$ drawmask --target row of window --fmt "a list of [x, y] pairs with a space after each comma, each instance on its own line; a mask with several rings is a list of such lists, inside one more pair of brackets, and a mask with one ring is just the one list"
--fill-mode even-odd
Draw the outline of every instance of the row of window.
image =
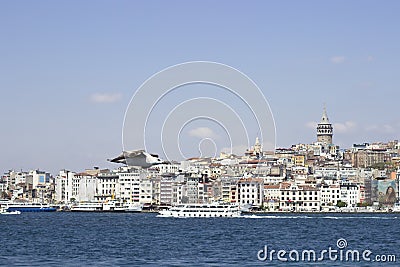
[[[296, 197], [291, 197], [293, 198], [286, 197], [287, 202], [288, 201], [291, 200], [296, 201]], [[299, 200], [300, 201], [302, 200], [307, 201], [307, 197], [301, 198], [303, 197], [299, 197], [298, 201]], [[281, 200], [284, 201], [285, 199], [285, 197], [281, 197]], [[308, 200], [313, 200], [312, 197], [308, 197]], [[318, 200], [318, 197], [314, 197], [314, 200]]]
[[[314, 192], [314, 195], [318, 195], [318, 191], [290, 191], [286, 191], [286, 196], [287, 195], [303, 195], [301, 194], [306, 195], [313, 195], [313, 192]], [[282, 190], [282, 195], [285, 195], [285, 192], [283, 191]]]
[[[318, 206], [318, 202], [313, 202], [315, 203], [303, 203], [302, 206]], [[293, 204], [289, 203], [281, 202], [281, 204], [280, 202], [281, 206], [293, 206]]]

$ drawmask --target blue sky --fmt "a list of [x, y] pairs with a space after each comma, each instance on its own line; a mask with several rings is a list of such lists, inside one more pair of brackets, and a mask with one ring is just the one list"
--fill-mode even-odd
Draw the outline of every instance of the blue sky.
[[121, 130], [125, 110], [135, 90], [151, 75], [171, 65], [194, 60], [206, 60], [224, 63], [242, 71], [256, 82], [269, 102], [275, 118], [277, 135], [277, 146], [287, 146], [301, 142], [309, 143], [315, 141], [314, 123], [320, 120], [323, 104], [326, 103], [329, 117], [335, 128], [334, 142], [346, 148], [354, 143], [392, 140], [398, 138], [400, 123], [398, 112], [400, 59], [399, 46], [400, 33], [399, 2], [393, 1], [249, 1], [79, 1], [0, 1], [0, 112], [1, 134], [0, 145], [0, 170], [41, 168], [55, 172], [63, 168], [79, 171], [93, 166], [110, 167], [105, 160], [119, 153], [122, 149]]

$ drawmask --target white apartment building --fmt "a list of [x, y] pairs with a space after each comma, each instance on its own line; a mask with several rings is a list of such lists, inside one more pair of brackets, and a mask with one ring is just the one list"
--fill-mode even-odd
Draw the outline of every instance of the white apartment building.
[[348, 182], [342, 182], [340, 185], [340, 189], [341, 195], [340, 200], [347, 203], [347, 207], [356, 207], [358, 202], [359, 204], [360, 202], [360, 189], [359, 185]]
[[274, 210], [279, 209], [280, 195], [280, 184], [274, 184], [272, 185], [264, 185], [264, 206], [268, 208], [270, 210]]
[[112, 172], [108, 172], [106, 173], [99, 173], [97, 177], [97, 187], [96, 191], [95, 200], [99, 202], [104, 202], [107, 200], [118, 199], [120, 196], [119, 180], [119, 176], [118, 173]]
[[151, 205], [153, 202], [153, 184], [151, 180], [146, 177], [145, 179], [141, 179], [139, 183], [139, 203]]
[[[97, 185], [97, 178], [96, 176], [85, 173], [77, 173], [73, 179], [73, 190], [73, 194], [78, 202], [94, 202], [95, 200], [96, 191]], [[78, 188], [74, 188], [75, 186]]]
[[236, 189], [237, 194], [238, 202], [240, 205], [251, 204], [254, 206], [261, 206], [263, 205], [264, 197], [264, 191], [263, 180], [259, 178], [243, 178], [238, 181], [237, 186], [237, 191]]
[[67, 203], [71, 202], [71, 199], [74, 198], [73, 193], [73, 181], [75, 174], [74, 172], [71, 172], [67, 170], [61, 170], [55, 179], [55, 198], [56, 202], [63, 203]]
[[32, 189], [36, 189], [39, 185], [41, 186], [45, 186], [45, 185], [50, 183], [50, 174], [46, 172], [37, 170], [33, 170], [29, 172], [29, 173], [26, 177], [26, 184], [30, 184], [32, 185]]
[[[146, 174], [143, 170], [135, 168], [131, 168], [129, 169], [125, 169], [118, 172], [119, 193], [116, 197], [124, 202], [131, 203], [152, 203], [152, 196], [151, 194], [150, 198], [147, 197], [149, 193], [147, 192], [150, 190], [152, 194], [152, 190], [153, 187], [150, 179], [148, 179]], [[141, 187], [141, 181], [146, 181], [146, 178], [149, 183], [143, 182]], [[143, 191], [141, 194], [141, 189]]]
[[338, 184], [334, 184], [330, 185], [322, 185], [320, 188], [321, 207], [324, 209], [329, 209], [329, 207], [333, 207], [337, 205], [338, 201], [341, 200], [341, 196], [340, 185]]
[[320, 211], [320, 192], [317, 188], [306, 185], [298, 185], [294, 183], [282, 183], [280, 189], [280, 209], [284, 211]]
[[185, 183], [181, 182], [174, 182], [172, 186], [172, 190], [173, 194], [172, 199], [172, 204], [176, 205], [178, 204], [182, 204], [187, 202], [187, 187]]

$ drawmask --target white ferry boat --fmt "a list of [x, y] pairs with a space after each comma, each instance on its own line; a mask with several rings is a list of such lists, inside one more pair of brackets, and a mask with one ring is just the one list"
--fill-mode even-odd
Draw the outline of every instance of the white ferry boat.
[[74, 212], [93, 212], [102, 211], [103, 209], [103, 205], [102, 203], [94, 202], [83, 202], [71, 206], [71, 211]]
[[102, 211], [121, 212], [141, 212], [143, 209], [143, 204], [137, 203], [125, 203], [117, 201], [108, 201], [104, 203], [103, 202]]
[[111, 212], [124, 212], [126, 208], [126, 204], [120, 201], [116, 201], [112, 200], [111, 201], [107, 201], [102, 204], [102, 211]]
[[128, 212], [141, 212], [143, 209], [143, 204], [135, 203], [131, 203], [126, 206], [125, 205], [125, 210], [123, 211]]
[[216, 203], [218, 204], [184, 204], [170, 207], [169, 209], [159, 211], [159, 217], [177, 217], [179, 218], [195, 217], [241, 217], [241, 211], [238, 205], [222, 204]]

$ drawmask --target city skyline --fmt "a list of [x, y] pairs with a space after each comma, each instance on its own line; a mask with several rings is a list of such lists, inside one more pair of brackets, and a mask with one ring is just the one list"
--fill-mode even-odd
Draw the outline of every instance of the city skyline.
[[349, 147], [354, 143], [397, 140], [400, 124], [395, 103], [399, 96], [397, 74], [400, 64], [397, 48], [399, 41], [398, 18], [394, 11], [400, 5], [392, 0], [383, 5], [367, 0], [361, 7], [354, 2], [322, 3], [315, 1], [300, 3], [257, 2], [250, 6], [238, 3], [208, 2], [185, 4], [174, 2], [157, 2], [158, 9], [147, 3], [119, 2], [115, 4], [108, 2], [59, 2], [26, 2], [23, 10], [18, 3], [2, 2], [0, 21], [4, 26], [0, 38], [2, 44], [0, 69], [3, 74], [0, 83], [2, 94], [0, 104], [2, 131], [0, 146], [3, 153], [0, 170], [17, 169], [44, 169], [53, 172], [63, 168], [81, 170], [95, 166], [114, 167], [105, 160], [122, 152], [121, 138], [122, 126], [125, 110], [136, 89], [148, 78], [162, 69], [180, 63], [195, 60], [205, 60], [227, 64], [245, 73], [258, 85], [268, 101], [276, 122], [277, 148], [299, 143], [311, 143], [316, 141], [316, 125], [320, 120], [324, 103], [334, 130], [333, 142], [343, 148]]

